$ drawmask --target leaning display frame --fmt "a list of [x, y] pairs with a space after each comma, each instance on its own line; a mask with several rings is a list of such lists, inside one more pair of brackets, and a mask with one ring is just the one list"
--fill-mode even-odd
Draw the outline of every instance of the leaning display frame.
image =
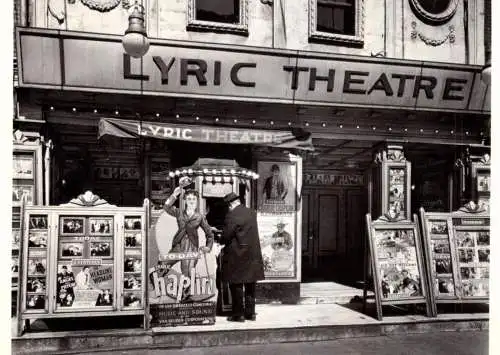
[[[422, 248], [422, 243], [416, 214], [414, 217], [414, 221], [389, 213], [373, 221], [370, 212], [366, 217], [369, 252], [367, 256], [371, 262], [371, 267], [373, 271], [373, 286], [375, 297], [377, 320], [383, 320], [383, 306], [394, 306], [424, 304], [427, 317], [432, 316], [425, 264]], [[367, 288], [367, 282], [365, 278], [365, 295]], [[366, 296], [364, 302], [364, 310], [366, 307]]]
[[112, 205], [88, 191], [67, 203], [56, 206], [29, 206], [23, 204], [20, 275], [20, 301], [18, 305], [18, 315], [17, 333], [20, 337], [24, 330], [30, 330], [30, 320], [37, 319], [76, 317], [89, 317], [139, 315], [144, 317], [144, 327], [148, 326], [145, 317], [147, 299], [146, 270], [149, 211], [149, 199], [145, 200], [142, 207], [119, 207]]
[[423, 244], [427, 267], [432, 312], [435, 317], [438, 312], [437, 305], [449, 303], [455, 304], [472, 303], [489, 303], [490, 243], [490, 215], [483, 205], [470, 202], [456, 211], [448, 213], [427, 212], [421, 207], [420, 212], [420, 217], [423, 233]]

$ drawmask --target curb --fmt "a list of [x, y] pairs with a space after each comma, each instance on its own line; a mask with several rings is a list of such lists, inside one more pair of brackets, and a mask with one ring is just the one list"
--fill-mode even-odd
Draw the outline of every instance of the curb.
[[481, 331], [489, 329], [489, 319], [469, 319], [465, 320], [418, 321], [410, 323], [397, 323], [389, 321], [377, 324], [337, 325], [288, 328], [264, 329], [201, 331], [174, 331], [170, 328], [166, 329], [113, 331], [59, 332], [55, 333], [31, 334], [12, 339], [12, 353], [21, 355], [30, 354], [66, 354], [86, 352], [103, 352], [115, 350], [148, 349], [158, 348], [171, 349], [235, 345], [268, 344], [272, 343], [324, 341], [348, 338], [383, 336], [398, 334], [403, 334], [468, 331]]

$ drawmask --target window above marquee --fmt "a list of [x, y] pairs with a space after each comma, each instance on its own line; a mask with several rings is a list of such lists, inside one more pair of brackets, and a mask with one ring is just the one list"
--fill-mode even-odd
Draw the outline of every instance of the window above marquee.
[[410, 5], [413, 12], [419, 19], [425, 23], [432, 25], [439, 25], [443, 24], [447, 22], [455, 15], [458, 5], [459, 0], [409, 0]]
[[219, 32], [223, 32], [248, 35], [248, 15], [247, 8], [248, 0], [188, 0], [188, 21], [187, 30], [193, 30]]
[[309, 36], [310, 40], [314, 40], [329, 41], [333, 43], [349, 45], [363, 45], [364, 37], [364, 0], [310, 0], [309, 13]]

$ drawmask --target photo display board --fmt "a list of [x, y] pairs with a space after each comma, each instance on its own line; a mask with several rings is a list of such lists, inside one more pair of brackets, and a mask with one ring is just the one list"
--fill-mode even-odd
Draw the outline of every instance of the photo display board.
[[383, 216], [375, 221], [371, 221], [371, 214], [366, 214], [370, 251], [370, 255], [373, 271], [374, 285], [377, 307], [377, 317], [382, 320], [382, 305], [391, 305], [421, 303], [425, 303], [429, 315], [427, 284], [422, 251], [420, 247], [421, 242], [417, 224], [407, 220], [391, 220]]
[[[448, 213], [427, 213], [421, 208], [420, 213], [424, 234], [424, 246], [426, 257], [428, 261], [428, 270], [433, 303], [444, 303], [485, 302], [489, 301], [490, 227], [490, 216], [485, 210], [473, 212], [464, 208], [456, 212]], [[438, 312], [435, 304], [432, 312]]]
[[271, 161], [259, 161], [257, 165], [257, 171], [260, 176], [257, 185], [257, 218], [262, 254], [263, 255], [265, 280], [284, 281], [298, 281], [297, 262], [298, 251], [297, 246], [297, 191], [298, 167], [296, 162]]
[[18, 334], [22, 333], [22, 321], [39, 318], [84, 317], [123, 315], [145, 315], [145, 261], [146, 256], [145, 241], [147, 237], [145, 224], [149, 209], [149, 203], [147, 199], [143, 207], [119, 207], [110, 205], [92, 193], [83, 195], [67, 204], [56, 206], [26, 206], [22, 223], [21, 247], [22, 251], [20, 267], [21, 281], [21, 300], [19, 308]]

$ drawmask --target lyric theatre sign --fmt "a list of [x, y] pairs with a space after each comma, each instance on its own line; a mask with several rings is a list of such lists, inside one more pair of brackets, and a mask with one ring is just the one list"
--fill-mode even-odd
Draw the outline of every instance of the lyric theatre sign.
[[85, 34], [60, 31], [48, 37], [49, 30], [19, 29], [18, 44], [21, 53], [20, 86], [73, 90], [104, 91], [169, 96], [211, 98], [215, 99], [291, 103], [377, 107], [478, 112], [489, 111], [489, 101], [486, 94], [487, 86], [480, 81], [480, 66], [454, 65], [364, 57], [347, 56], [271, 49], [261, 50], [248, 47], [163, 41], [152, 44], [147, 55], [141, 59], [134, 59], [123, 53], [121, 38], [111, 36], [103, 38]]

